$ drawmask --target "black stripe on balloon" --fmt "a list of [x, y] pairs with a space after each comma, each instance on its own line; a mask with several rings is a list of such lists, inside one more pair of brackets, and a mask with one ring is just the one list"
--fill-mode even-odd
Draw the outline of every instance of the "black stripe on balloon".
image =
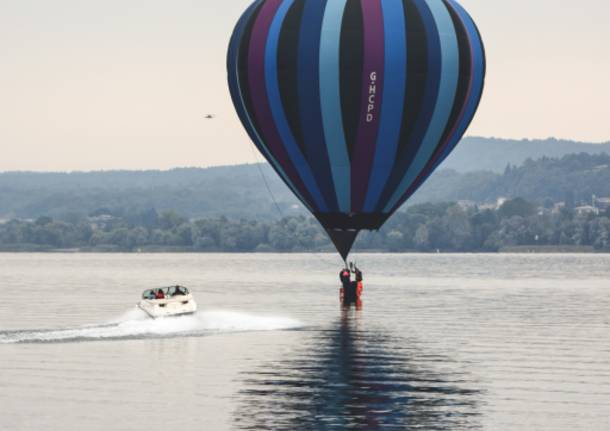
[[447, 4], [446, 0], [442, 0], [451, 17], [455, 31], [458, 44], [459, 60], [458, 84], [451, 113], [446, 127], [432, 157], [414, 182], [414, 189], [410, 188], [405, 196], [402, 196], [395, 208], [399, 208], [405, 201], [417, 191], [425, 181], [433, 172], [430, 168], [435, 165], [437, 158], [442, 152], [451, 134], [455, 132], [454, 128], [460, 120], [460, 115], [465, 105], [468, 101], [467, 94], [470, 85], [472, 72], [471, 63], [472, 54], [469, 43], [467, 30], [456, 11]]
[[342, 117], [347, 148], [351, 160], [352, 154], [355, 147], [361, 111], [361, 98], [364, 55], [364, 27], [361, 0], [347, 0], [342, 23], [340, 42], [340, 86]]
[[296, 141], [303, 154], [307, 155], [303, 137], [299, 114], [298, 91], [298, 71], [299, 37], [304, 6], [306, 0], [297, 0], [290, 8], [284, 20], [281, 31], [280, 36], [277, 55], [278, 61], [278, 80], [283, 108], [289, 125]]
[[421, 112], [428, 74], [428, 64], [427, 35], [424, 23], [417, 8], [412, 0], [403, 0], [404, 6], [407, 35], [407, 82], [404, 106], [403, 119], [397, 155], [397, 159], [403, 157], [408, 150], [409, 138], [412, 134]]
[[[263, 1], [252, 15], [244, 30], [238, 53], [238, 72], [241, 92], [244, 102], [246, 110], [249, 114], [253, 126], [259, 136], [262, 136], [260, 129], [260, 126], [257, 125], [255, 116], [250, 114], [255, 112], [250, 92], [248, 69], [249, 50], [252, 32], [256, 20], [265, 2]], [[266, 147], [264, 142], [260, 143]], [[272, 166], [274, 164], [269, 161]]]
[[[454, 16], [455, 10], [451, 7], [447, 7], [452, 17], [458, 38], [460, 53], [460, 82], [463, 79], [472, 79], [473, 92], [479, 85], [481, 86], [480, 93], [481, 95], [483, 90], [486, 70], [485, 51], [482, 39], [476, 24], [471, 20], [476, 32], [476, 35], [468, 32], [467, 27], [458, 15]], [[481, 81], [474, 81], [474, 76], [470, 76], [476, 72], [472, 68], [471, 62], [473, 54], [471, 46], [468, 43], [468, 35], [470, 36], [471, 42], [479, 44], [482, 52], [482, 74]], [[400, 199], [393, 210], [397, 210], [401, 205], [420, 188], [432, 174], [434, 170], [429, 171], [427, 166], [424, 170], [425, 175], [418, 181], [418, 187]], [[460, 28], [465, 32], [463, 34], [466, 39], [466, 43], [465, 47], [468, 53], [466, 58], [463, 57], [463, 51], [462, 40], [460, 36]], [[468, 72], [468, 76], [463, 78], [462, 72], [463, 62], [467, 62]], [[482, 97], [478, 97], [473, 113], [476, 113]], [[464, 94], [464, 104], [469, 103], [470, 99], [476, 95], [472, 92], [467, 100]], [[443, 159], [436, 160], [435, 163], [437, 166], [444, 161], [449, 154], [445, 154]], [[473, 118], [469, 118], [469, 123], [472, 122]], [[447, 6], [446, 0], [443, 0], [446, 6]], [[456, 23], [456, 16], [459, 23]]]
[[407, 83], [406, 88], [402, 123], [396, 158], [391, 174], [380, 197], [376, 210], [381, 212], [392, 196], [397, 185], [402, 179], [406, 170], [417, 153], [421, 141], [416, 145], [411, 141], [411, 137], [421, 115], [424, 104], [424, 98], [428, 77], [428, 37], [423, 19], [413, 0], [403, 0], [407, 33]]
[[[450, 115], [449, 120], [438, 147], [437, 151], [442, 150], [454, 129], [460, 119], [460, 115], [465, 105], [468, 101], [467, 93], [472, 79], [471, 61], [472, 57], [467, 30], [455, 10], [447, 4], [446, 0], [442, 0], [449, 13], [453, 22], [458, 42], [459, 56], [459, 70], [458, 85], [453, 107]], [[435, 159], [437, 155], [435, 151]]]

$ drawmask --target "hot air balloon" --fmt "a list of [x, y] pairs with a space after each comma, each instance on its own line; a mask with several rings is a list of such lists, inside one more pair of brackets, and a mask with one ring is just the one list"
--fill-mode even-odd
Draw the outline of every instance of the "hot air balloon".
[[345, 261], [360, 230], [377, 230], [424, 182], [457, 145], [475, 115], [484, 88], [485, 66], [484, 46], [474, 21], [455, 0], [257, 0], [247, 9], [236, 25], [228, 51], [228, 77], [232, 99], [239, 117], [253, 142], [281, 178], [324, 227]]

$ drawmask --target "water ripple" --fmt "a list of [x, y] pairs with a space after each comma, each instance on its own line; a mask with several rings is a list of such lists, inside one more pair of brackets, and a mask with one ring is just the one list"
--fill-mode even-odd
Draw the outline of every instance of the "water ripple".
[[436, 370], [412, 341], [374, 330], [360, 328], [358, 314], [344, 313], [340, 321], [330, 329], [317, 332], [300, 348], [282, 361], [274, 361], [254, 370], [242, 373], [241, 380], [243, 387], [237, 396], [238, 407], [234, 417], [235, 427], [243, 430], [344, 429], [389, 429], [470, 430], [480, 428], [477, 420], [482, 392], [469, 374], [462, 371], [446, 371], [451, 360], [437, 357], [445, 370]]

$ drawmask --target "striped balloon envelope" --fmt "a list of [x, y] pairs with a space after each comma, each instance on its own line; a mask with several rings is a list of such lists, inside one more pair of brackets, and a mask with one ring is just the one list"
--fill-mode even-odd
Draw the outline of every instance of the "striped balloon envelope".
[[253, 142], [282, 179], [326, 229], [341, 255], [346, 259], [359, 230], [377, 230], [414, 193], [456, 146], [474, 117], [483, 91], [485, 72], [485, 55], [482, 41], [474, 21], [455, 0], [258, 0], [247, 9], [237, 24], [232, 36], [228, 53], [229, 86], [238, 115]]

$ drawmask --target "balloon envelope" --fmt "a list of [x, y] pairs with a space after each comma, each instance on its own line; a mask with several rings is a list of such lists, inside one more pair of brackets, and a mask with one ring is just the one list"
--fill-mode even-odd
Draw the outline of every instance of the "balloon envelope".
[[323, 225], [345, 260], [359, 230], [376, 230], [413, 194], [455, 147], [467, 129], [476, 111], [483, 91], [485, 72], [485, 55], [481, 37], [472, 19], [455, 0], [258, 0], [249, 7], [236, 25], [228, 50], [228, 72], [231, 95], [239, 117], [253, 142], [286, 184]]

